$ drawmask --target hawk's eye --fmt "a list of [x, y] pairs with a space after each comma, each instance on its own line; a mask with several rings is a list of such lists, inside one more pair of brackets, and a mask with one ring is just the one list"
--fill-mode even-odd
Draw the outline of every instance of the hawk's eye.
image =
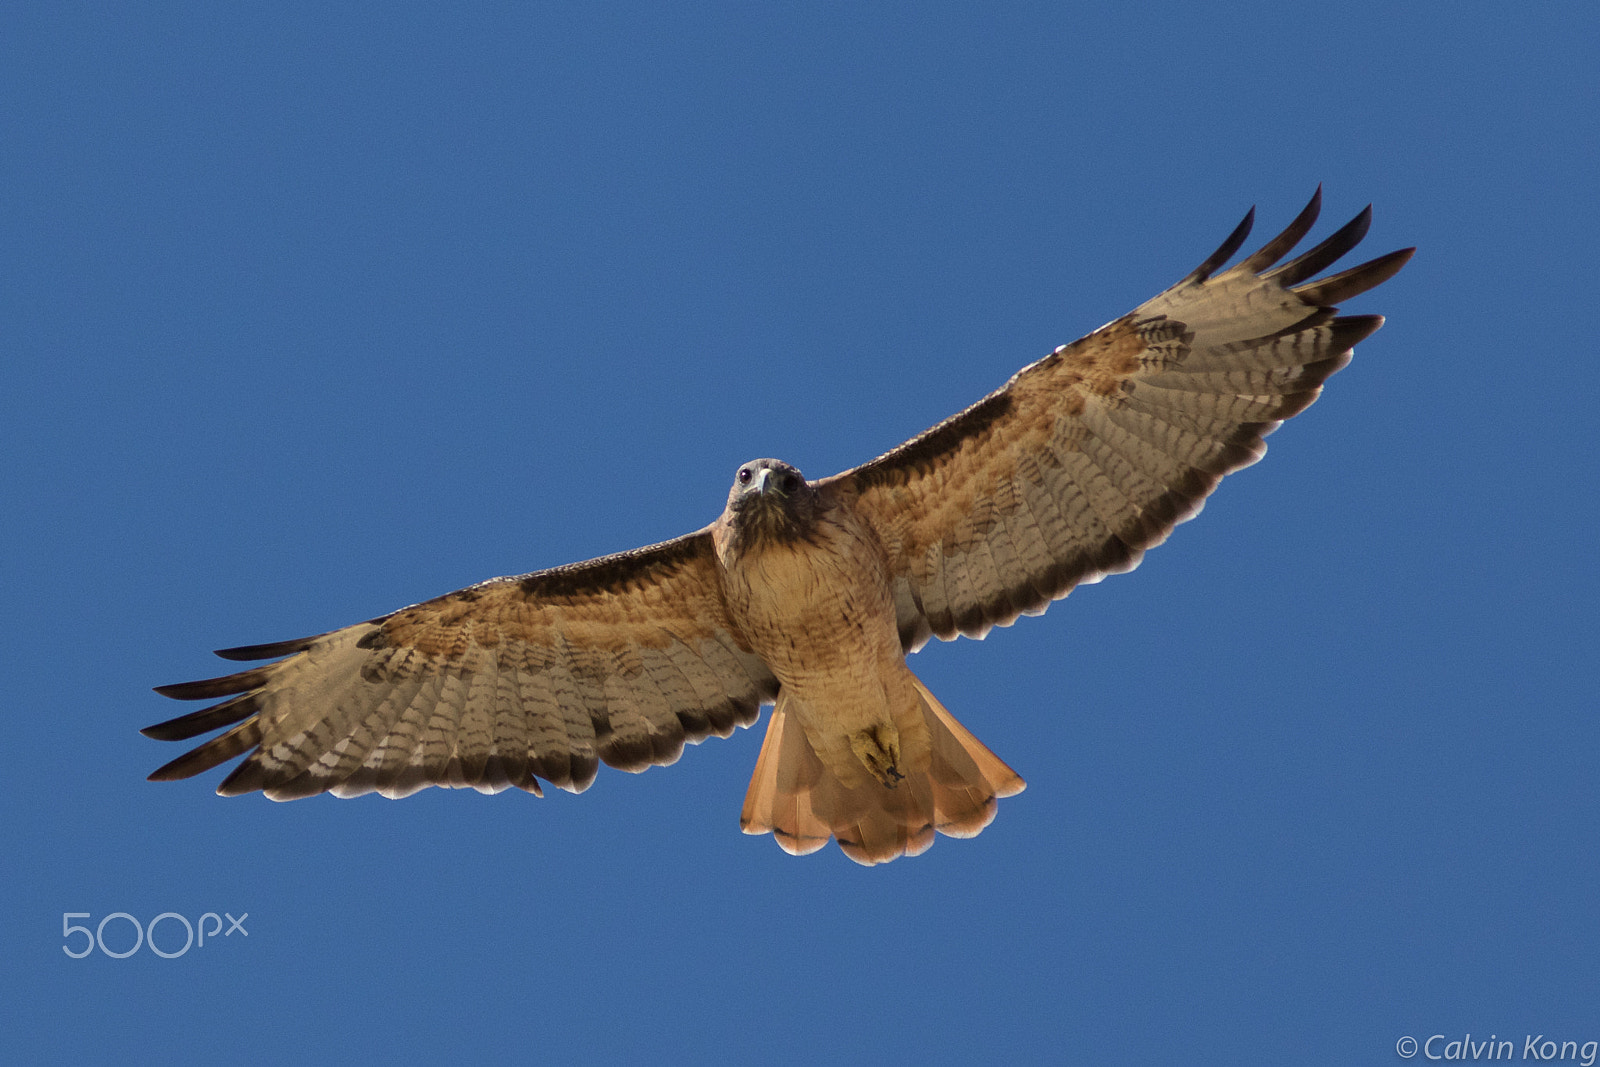
[[786, 493], [795, 491], [799, 486], [800, 480], [797, 474], [793, 472], [789, 472], [784, 474], [781, 480], [781, 488]]
[[737, 480], [741, 485], [745, 485], [749, 484], [752, 478], [752, 472], [750, 468], [740, 468], [737, 473]]

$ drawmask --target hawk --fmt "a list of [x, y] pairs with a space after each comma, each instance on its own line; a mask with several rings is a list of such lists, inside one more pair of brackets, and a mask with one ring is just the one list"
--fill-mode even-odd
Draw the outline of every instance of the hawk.
[[1276, 266], [1309, 231], [1320, 211], [1321, 190], [1284, 232], [1228, 270], [1221, 269], [1247, 239], [1254, 210], [1194, 272], [1135, 310], [1028, 366], [978, 403], [864, 465], [814, 482], [775, 458], [740, 465], [721, 516], [704, 529], [659, 544], [520, 576], [497, 578], [322, 635], [218, 651], [226, 660], [270, 661], [220, 678], [157, 687], [168, 698], [222, 701], [142, 731], [167, 742], [225, 730], [155, 771], [150, 780], [184, 779], [244, 755], [216, 792], [293, 799], [315, 794], [404, 796], [430, 785], [541, 793], [541, 782], [579, 793], [593, 782], [600, 763], [632, 772], [675, 762], [688, 744], [754, 724], [764, 703], [774, 706], [740, 816], [744, 833], [771, 833], [788, 853], [807, 854], [834, 840], [852, 860], [870, 865], [926, 851], [936, 836], [974, 837], [994, 819], [998, 799], [1021, 792], [1024, 780], [965, 729], [907, 667], [906, 656], [932, 638], [979, 637], [1108, 574], [1130, 570], [1179, 523], [1194, 516], [1223, 476], [1262, 458], [1265, 436], [1315, 400], [1323, 384], [1384, 321], [1377, 315], [1340, 316], [1333, 305], [1392, 278], [1413, 254], [1406, 248], [1316, 280], [1366, 235], [1371, 207], [1308, 252]]

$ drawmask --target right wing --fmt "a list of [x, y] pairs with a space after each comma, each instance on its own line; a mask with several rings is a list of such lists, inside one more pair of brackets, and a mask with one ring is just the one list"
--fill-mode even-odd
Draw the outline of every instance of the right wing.
[[236, 661], [288, 657], [221, 678], [158, 687], [157, 692], [181, 700], [227, 698], [220, 704], [147, 728], [146, 737], [181, 741], [224, 727], [232, 728], [153, 772], [151, 780], [183, 779], [249, 753], [216, 790], [226, 796], [258, 790], [279, 801], [328, 791], [346, 797], [373, 791], [399, 798], [431, 784], [496, 792], [512, 785], [539, 794], [539, 779], [577, 793], [593, 782], [600, 761], [632, 772], [677, 761], [684, 745], [754, 723], [761, 703], [774, 700], [778, 683], [727, 616], [708, 529], [657, 545], [518, 577], [498, 578], [331, 633], [273, 644], [222, 650], [217, 654]]

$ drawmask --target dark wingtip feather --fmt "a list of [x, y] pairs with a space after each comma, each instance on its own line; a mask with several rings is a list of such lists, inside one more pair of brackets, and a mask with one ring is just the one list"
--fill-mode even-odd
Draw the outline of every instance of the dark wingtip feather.
[[1330, 341], [1330, 349], [1344, 352], [1348, 351], [1374, 333], [1384, 324], [1385, 318], [1380, 315], [1361, 315], [1359, 316], [1345, 316], [1335, 319], [1333, 323], [1334, 332]]
[[1398, 250], [1323, 279], [1294, 287], [1292, 291], [1312, 304], [1333, 305], [1372, 289], [1393, 277], [1407, 264], [1417, 250], [1413, 247]]
[[186, 700], [209, 699], [241, 693], [257, 688], [264, 684], [273, 664], [225, 676], [182, 683], [176, 683], [154, 687], [154, 692], [173, 699]]
[[304, 637], [280, 642], [241, 646], [216, 650], [214, 654], [225, 659], [237, 661], [247, 661], [277, 658], [305, 650], [315, 641], [317, 637]]
[[237, 796], [266, 789], [272, 784], [269, 780], [264, 768], [253, 759], [247, 759], [232, 770], [216, 788], [217, 796]]
[[257, 711], [258, 707], [254, 694], [247, 694], [202, 710], [174, 718], [142, 729], [141, 734], [152, 739], [166, 741], [184, 740], [241, 721]]
[[1369, 204], [1352, 220], [1322, 242], [1295, 259], [1267, 273], [1264, 277], [1276, 280], [1281, 286], [1290, 287], [1311, 277], [1333, 263], [1357, 245], [1365, 236], [1370, 226], [1372, 210]]
[[1234, 255], [1248, 237], [1252, 229], [1255, 216], [1255, 208], [1253, 205], [1242, 221], [1215, 252], [1186, 277], [1181, 284], [1203, 282]]
[[259, 745], [262, 737], [261, 725], [255, 720], [249, 720], [162, 766], [148, 776], [147, 781], [168, 781], [185, 779], [211, 769]]
[[1322, 203], [1322, 186], [1319, 184], [1308, 204], [1281, 233], [1239, 264], [1236, 269], [1245, 273], [1255, 274], [1272, 266], [1293, 248], [1309, 231], [1319, 217]]

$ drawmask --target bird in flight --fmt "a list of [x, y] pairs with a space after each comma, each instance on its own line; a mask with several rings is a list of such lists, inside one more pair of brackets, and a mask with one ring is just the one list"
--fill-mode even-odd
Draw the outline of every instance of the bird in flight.
[[593, 782], [600, 762], [632, 772], [677, 761], [685, 744], [754, 724], [763, 704], [774, 705], [740, 818], [746, 834], [771, 833], [788, 853], [809, 854], [833, 839], [852, 860], [870, 865], [926, 851], [936, 836], [975, 837], [1024, 781], [957, 721], [905, 663], [930, 638], [976, 637], [1043, 610], [1077, 585], [1129, 569], [1199, 508], [1224, 475], [1262, 458], [1265, 436], [1316, 399], [1323, 384], [1384, 321], [1379, 315], [1341, 316], [1333, 305], [1387, 281], [1411, 258], [1410, 248], [1316, 279], [1366, 235], [1371, 208], [1313, 248], [1277, 266], [1311, 228], [1320, 212], [1321, 189], [1285, 231], [1229, 269], [1221, 269], [1249, 236], [1254, 210], [1194, 272], [1135, 310], [1020, 370], [998, 391], [871, 462], [814, 482], [775, 458], [740, 465], [721, 516], [705, 528], [663, 543], [525, 575], [497, 578], [327, 634], [218, 651], [225, 660], [272, 661], [222, 677], [156, 688], [170, 698], [221, 702], [143, 730], [148, 737], [173, 742], [225, 730], [150, 774], [150, 780], [185, 779], [244, 755], [216, 792], [293, 799], [317, 794], [405, 796], [427, 786], [541, 792], [541, 782], [579, 793]]

